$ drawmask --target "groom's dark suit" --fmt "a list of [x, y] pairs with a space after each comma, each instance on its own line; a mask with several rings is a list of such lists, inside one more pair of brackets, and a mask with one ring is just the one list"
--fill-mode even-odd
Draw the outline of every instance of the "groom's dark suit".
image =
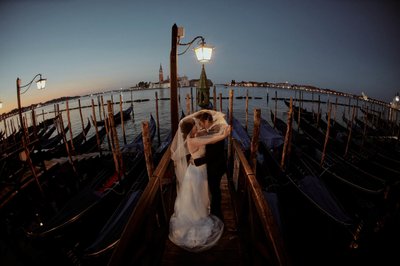
[[223, 175], [226, 171], [226, 161], [224, 151], [224, 141], [226, 140], [222, 140], [214, 144], [210, 144], [206, 145], [206, 155], [207, 168], [208, 182], [211, 195], [211, 213], [222, 218], [221, 203], [221, 192], [220, 185], [221, 179]]

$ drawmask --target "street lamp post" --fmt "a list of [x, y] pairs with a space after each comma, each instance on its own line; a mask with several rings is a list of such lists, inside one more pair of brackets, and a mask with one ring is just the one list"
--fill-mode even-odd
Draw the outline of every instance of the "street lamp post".
[[[21, 128], [20, 128], [22, 135], [22, 143], [24, 150], [20, 155], [21, 155], [21, 159], [23, 159], [27, 161], [30, 167], [39, 189], [43, 195], [43, 191], [41, 186], [34, 166], [29, 155], [28, 142], [28, 141], [22, 115], [21, 100], [21, 94], [22, 94], [26, 93], [29, 89], [31, 85], [36, 78], [38, 77], [40, 78], [36, 81], [37, 87], [40, 91], [41, 90], [45, 88], [46, 79], [42, 78], [42, 74], [37, 74], [28, 84], [21, 86], [21, 81], [18, 77], [16, 81], [17, 92], [17, 96], [18, 108], [20, 124]], [[27, 88], [22, 92], [21, 93], [21, 88]]]
[[[22, 130], [24, 129], [23, 124], [22, 112], [21, 103], [21, 96], [19, 95], [26, 93], [29, 89], [31, 85], [36, 78], [38, 77], [40, 78], [36, 81], [37, 87], [40, 91], [41, 90], [45, 88], [45, 84], [47, 79], [42, 78], [42, 74], [37, 74], [28, 84], [21, 86], [21, 81], [18, 77], [16, 81], [17, 92], [17, 96], [18, 108], [20, 124]], [[27, 88], [25, 91], [21, 92], [21, 89], [25, 88], [26, 86]]]
[[177, 89], [177, 46], [179, 41], [178, 32], [178, 28], [176, 24], [174, 24], [172, 28], [172, 40], [171, 44], [170, 63], [170, 100], [171, 106], [170, 110], [171, 114], [171, 126], [172, 136], [174, 136], [178, 126], [178, 112]]
[[[180, 38], [184, 37], [183, 28], [177, 26], [175, 23], [172, 28], [172, 37], [170, 59], [170, 83], [171, 121], [171, 129], [173, 136], [177, 130], [178, 124], [178, 109], [177, 90], [178, 86], [177, 75], [177, 56], [185, 53], [196, 40], [199, 40], [200, 45], [195, 49], [195, 53], [197, 58], [199, 62], [203, 63], [208, 62], [211, 58], [213, 48], [205, 43], [204, 37], [200, 36], [193, 38], [193, 40], [187, 43], [180, 43]], [[177, 54], [177, 46], [188, 46], [182, 53]], [[202, 76], [205, 75], [204, 64], [202, 70]]]

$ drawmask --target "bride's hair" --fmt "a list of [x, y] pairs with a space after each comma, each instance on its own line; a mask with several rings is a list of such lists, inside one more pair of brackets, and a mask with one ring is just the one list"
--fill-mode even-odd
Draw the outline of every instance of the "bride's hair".
[[195, 117], [201, 121], [204, 121], [213, 122], [213, 118], [212, 114], [211, 114], [208, 112], [203, 112], [201, 113], [197, 116]]
[[182, 121], [182, 122], [180, 126], [182, 134], [183, 134], [183, 138], [186, 139], [187, 135], [191, 132], [192, 129], [195, 124], [195, 121], [192, 119], [187, 119], [189, 120]]

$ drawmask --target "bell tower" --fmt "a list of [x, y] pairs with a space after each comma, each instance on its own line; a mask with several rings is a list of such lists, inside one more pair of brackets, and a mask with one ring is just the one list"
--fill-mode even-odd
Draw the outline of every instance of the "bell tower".
[[164, 80], [163, 75], [163, 70], [160, 62], [159, 75], [159, 81], [160, 85]]

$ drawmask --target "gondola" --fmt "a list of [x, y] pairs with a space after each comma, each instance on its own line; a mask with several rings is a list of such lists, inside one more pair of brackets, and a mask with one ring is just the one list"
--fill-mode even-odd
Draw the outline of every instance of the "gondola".
[[108, 261], [112, 251], [117, 244], [129, 218], [147, 183], [148, 179], [147, 173], [145, 168], [143, 168], [137, 178], [116, 209], [98, 233], [96, 237], [88, 246], [84, 247], [81, 245], [74, 248], [74, 253], [83, 261], [92, 265], [101, 265]]
[[[317, 149], [314, 143], [310, 140], [308, 135], [302, 135], [293, 130], [295, 138], [292, 144], [302, 148], [301, 157], [305, 164], [316, 172], [318, 176], [324, 180], [324, 181], [335, 194], [342, 204], [346, 206], [346, 209], [360, 219], [364, 227], [363, 231], [371, 232], [376, 229], [376, 225], [385, 215], [386, 209], [391, 209], [390, 203], [387, 198], [395, 197], [398, 192], [398, 185], [392, 187], [389, 192], [385, 182], [370, 175], [366, 175], [365, 172], [356, 170], [357, 168], [348, 163], [343, 163], [343, 161], [336, 161], [327, 154], [325, 164], [320, 165], [322, 152]], [[286, 132], [286, 124], [281, 120], [276, 117], [277, 127], [280, 132]], [[271, 117], [274, 117], [271, 111]]]
[[240, 144], [244, 151], [246, 156], [248, 156], [250, 151], [251, 144], [251, 140], [247, 132], [243, 126], [241, 124], [239, 120], [234, 117], [233, 116], [232, 122], [233, 120], [232, 131], [232, 138], [236, 139]]
[[[263, 195], [271, 210], [272, 214], [287, 247], [288, 253], [292, 257], [300, 261], [310, 257], [305, 253], [310, 246], [304, 243], [304, 237], [308, 238], [307, 242], [316, 243], [316, 241], [330, 250], [339, 249], [352, 241], [352, 232], [355, 225], [354, 217], [351, 216], [336, 199], [333, 194], [323, 182], [293, 156], [287, 166], [283, 171], [280, 166], [281, 149], [283, 145], [283, 136], [278, 132], [267, 124], [264, 119], [260, 125], [260, 133], [259, 138], [260, 144], [257, 159], [256, 177], [262, 188]], [[333, 238], [326, 237], [326, 232], [336, 232]], [[313, 245], [314, 249], [319, 251], [320, 246], [316, 247]], [[321, 247], [321, 253], [327, 251], [322, 248]]]
[[[65, 143], [59, 143], [58, 145], [50, 149], [48, 149], [44, 152], [40, 154], [41, 158], [41, 159], [48, 160], [55, 158], [64, 157], [68, 156], [66, 148]], [[91, 127], [91, 124], [89, 118], [85, 127], [78, 135], [76, 135], [72, 140], [72, 144], [71, 146], [71, 141], [67, 141], [71, 154], [77, 154], [75, 147], [76, 147], [78, 151], [78, 147], [85, 141], [85, 138], [89, 131]], [[73, 145], [74, 149], [72, 147]]]
[[320, 180], [314, 171], [303, 162], [298, 150], [293, 150], [288, 161], [288, 166], [283, 169], [279, 167], [284, 141], [284, 137], [264, 119], [261, 119], [260, 124], [260, 143], [262, 147], [263, 154], [268, 162], [268, 166], [273, 168], [275, 177], [287, 180], [309, 201], [326, 215], [342, 225], [349, 226], [353, 224], [353, 220], [346, 212], [343, 208], [337, 201], [335, 197], [322, 180]]
[[47, 118], [49, 119], [44, 120], [38, 124], [38, 128], [45, 128], [50, 126], [54, 124], [54, 122], [55, 118], [53, 117], [51, 118]]
[[[145, 188], [146, 185], [149, 178], [146, 169], [143, 167], [137, 179], [130, 189], [113, 214], [107, 221], [100, 231], [97, 236], [88, 246], [84, 247], [81, 246], [74, 248], [73, 252], [83, 261], [87, 263], [99, 265], [105, 263], [104, 259], [108, 257], [118, 242], [121, 234], [128, 220], [130, 214], [136, 206], [136, 204]], [[159, 146], [154, 155], [154, 159], [156, 164], [171, 142], [171, 134], [169, 134]], [[154, 119], [153, 119], [150, 124], [152, 137], [154, 137], [155, 130], [152, 130], [155, 128]], [[182, 118], [185, 114], [182, 114]]]
[[[124, 110], [123, 113], [123, 117], [124, 121], [128, 120], [130, 117], [131, 111], [132, 113], [133, 107], [131, 106]], [[119, 111], [118, 113], [114, 115], [114, 121], [115, 125], [117, 125], [121, 123], [121, 115]], [[100, 121], [98, 121], [96, 122], [96, 126], [104, 126], [104, 120]]]
[[[98, 174], [94, 179], [77, 194], [67, 202], [63, 208], [41, 226], [32, 227], [27, 232], [27, 236], [33, 239], [48, 239], [61, 238], [65, 237], [69, 238], [73, 236], [79, 238], [79, 230], [75, 228], [83, 225], [89, 237], [89, 231], [96, 231], [96, 226], [91, 223], [99, 224], [101, 219], [106, 219], [114, 211], [129, 189], [138, 177], [137, 173], [144, 167], [144, 162], [142, 138], [140, 132], [135, 139], [136, 148], [136, 155], [132, 156], [128, 159], [124, 157], [124, 162], [126, 169], [122, 171], [122, 176], [119, 176], [112, 166], [113, 162], [111, 159], [102, 164], [102, 173]], [[155, 124], [151, 122], [150, 125], [153, 139], [155, 130]], [[93, 221], [94, 217], [96, 217], [96, 221]]]
[[[325, 154], [324, 164], [320, 168], [321, 173], [329, 173], [342, 182], [357, 189], [366, 193], [377, 194], [381, 194], [384, 192], [386, 184], [382, 178], [374, 176], [355, 165], [341, 157], [336, 153], [329, 152]], [[304, 157], [310, 160], [316, 166], [320, 165], [321, 160], [323, 145], [325, 138], [324, 134], [320, 130], [310, 124], [304, 119], [302, 119], [301, 126], [303, 133], [301, 136], [303, 142], [304, 152]], [[286, 132], [286, 124], [278, 118], [276, 118], [278, 130], [284, 135]], [[328, 148], [339, 150], [341, 146], [337, 145], [330, 145]], [[274, 116], [271, 111], [271, 116]], [[294, 134], [297, 132], [293, 130]]]
[[[75, 147], [75, 152], [78, 154], [90, 153], [91, 152], [100, 151], [102, 147], [98, 147], [97, 138], [96, 132], [94, 135], [93, 135], [89, 138], [85, 140], [79, 145]], [[105, 126], [102, 126], [100, 130], [98, 130], [98, 137], [100, 141], [100, 145], [102, 143], [106, 134], [106, 130]]]
[[19, 191], [31, 181], [31, 176], [26, 175], [27, 165], [19, 159], [18, 153], [14, 153], [12, 154], [8, 154], [7, 156], [0, 159], [0, 209], [5, 205], [7, 205], [9, 200], [12, 198], [15, 193]]
[[[44, 150], [53, 148], [58, 144], [60, 143], [63, 138], [63, 134], [62, 132], [58, 132], [56, 135], [47, 139], [44, 139], [40, 140], [40, 145], [41, 149], [45, 149]], [[65, 134], [69, 131], [69, 127], [67, 125], [63, 130]]]
[[[400, 151], [399, 147], [398, 142], [395, 138], [379, 138], [378, 133], [371, 127], [367, 125], [362, 121], [355, 116], [356, 126], [353, 125], [353, 130], [356, 130], [356, 132], [363, 132], [362, 135], [366, 134], [361, 141], [353, 141], [352, 144], [359, 150], [363, 150], [367, 149], [369, 153], [374, 155], [373, 156], [378, 156], [377, 160], [383, 164], [388, 163], [395, 168], [400, 166]], [[350, 123], [343, 114], [343, 121], [350, 125]], [[400, 168], [397, 168], [398, 171]], [[365, 133], [364, 131], [365, 126]]]
[[[315, 122], [321, 120], [321, 113], [316, 114], [313, 112], [308, 111], [306, 108], [303, 108], [299, 106], [297, 107], [293, 106], [294, 116], [296, 121], [300, 111], [301, 117], [303, 117], [309, 121], [311, 122]], [[289, 102], [286, 100], [284, 100], [284, 104], [288, 107], [290, 107], [290, 102]], [[319, 119], [318, 117], [319, 115]]]
[[[365, 176], [370, 176], [366, 179], [371, 179], [371, 177], [381, 181], [381, 182], [390, 184], [397, 181], [400, 181], [400, 166], [380, 159], [376, 155], [376, 151], [362, 148], [355, 142], [353, 138], [349, 145], [347, 144], [348, 138], [348, 133], [339, 131], [330, 131], [328, 143], [327, 154], [335, 161], [341, 161], [345, 165], [349, 165], [357, 169], [358, 172], [363, 172]], [[304, 119], [302, 119], [301, 127], [304, 133], [314, 140], [315, 140], [315, 144], [321, 151], [323, 148], [326, 136], [327, 122], [321, 121], [319, 129]]]
[[[143, 141], [141, 135], [137, 135], [133, 141], [132, 142], [125, 145], [121, 148], [122, 153], [129, 155], [131, 154], [136, 155], [137, 153], [137, 151], [141, 151], [143, 146]], [[151, 135], [154, 136], [156, 129], [156, 124], [153, 116], [151, 114], [150, 117], [149, 130]]]
[[49, 125], [46, 131], [40, 136], [39, 137], [41, 143], [43, 143], [49, 139], [52, 134], [53, 134], [56, 129], [56, 125], [54, 124], [50, 125]]
[[395, 122], [397, 121], [391, 121], [386, 119], [382, 117], [382, 113], [380, 112], [373, 113], [373, 110], [372, 112], [364, 109], [365, 108], [360, 108], [361, 111], [364, 115], [369, 123], [375, 127], [375, 132], [376, 132], [378, 136], [390, 136], [397, 133], [399, 130], [399, 125]]
[[[268, 200], [277, 201], [277, 186], [287, 186], [289, 182], [310, 202], [328, 216], [342, 225], [349, 226], [353, 224], [352, 218], [346, 213], [326, 186], [310, 169], [302, 165], [300, 161], [296, 161], [292, 155], [290, 166], [285, 170], [280, 169], [279, 164], [284, 140], [282, 135], [272, 127], [269, 124], [265, 119], [261, 119], [259, 140], [261, 145], [259, 149], [260, 153], [258, 157], [258, 162], [260, 166], [257, 174], [259, 182], [263, 183], [265, 196]], [[238, 134], [236, 138], [240, 138], [250, 145], [250, 138], [247, 133], [238, 120], [234, 119], [234, 130]], [[272, 203], [274, 211], [279, 208], [277, 204]], [[276, 220], [280, 220], [279, 216], [276, 212], [275, 216]]]

